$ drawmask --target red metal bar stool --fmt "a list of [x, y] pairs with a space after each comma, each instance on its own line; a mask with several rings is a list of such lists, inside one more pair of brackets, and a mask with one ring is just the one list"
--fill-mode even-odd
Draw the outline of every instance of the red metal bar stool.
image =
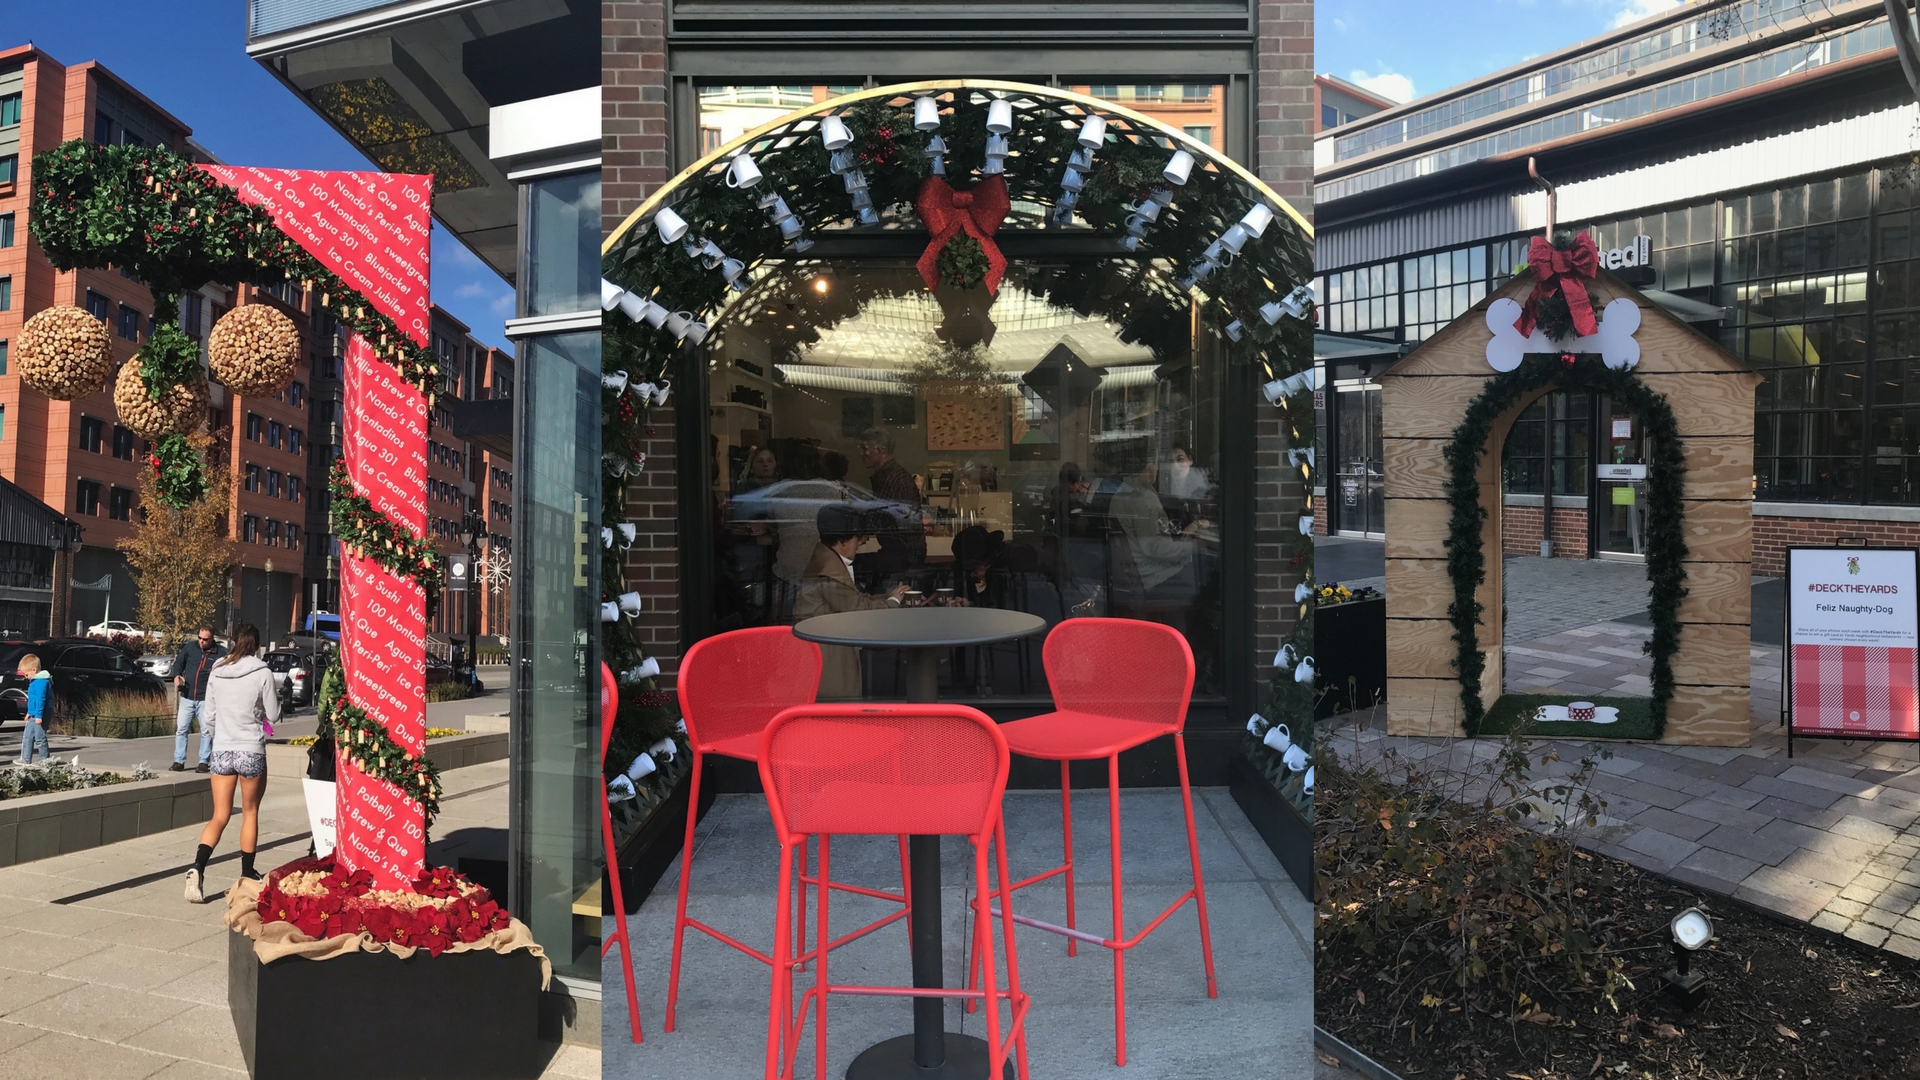
[[[1196, 903], [1208, 997], [1218, 997], [1182, 731], [1196, 671], [1188, 641], [1178, 631], [1160, 624], [1128, 619], [1076, 618], [1059, 623], [1048, 635], [1043, 650], [1044, 666], [1057, 711], [1002, 724], [1000, 728], [1012, 753], [1061, 763], [1064, 864], [1011, 884], [1012, 891], [1064, 874], [1067, 925], [1059, 926], [1016, 914], [1013, 921], [1068, 937], [1069, 956], [1081, 941], [1110, 949], [1114, 958], [1116, 1065], [1126, 1065], [1125, 955], [1190, 899]], [[1124, 931], [1120, 839], [1118, 754], [1169, 734], [1173, 738], [1185, 816], [1193, 886], [1131, 938]], [[1107, 939], [1075, 929], [1070, 761], [1103, 759], [1107, 760], [1113, 929]]]
[[[771, 966], [773, 957], [686, 915], [704, 756], [712, 753], [756, 763], [759, 759], [761, 734], [777, 713], [791, 706], [812, 704], [818, 689], [823, 660], [818, 645], [796, 638], [787, 626], [740, 629], [703, 639], [688, 649], [677, 674], [677, 687], [692, 759], [689, 810], [681, 856], [679, 889], [664, 1030], [671, 1033], [675, 1028], [684, 931], [691, 927]], [[897, 894], [828, 881], [831, 888], [902, 904], [903, 908], [830, 944], [834, 948], [907, 917], [910, 909], [908, 848], [905, 835], [899, 837], [903, 891]], [[804, 940], [806, 929], [806, 887], [826, 881], [825, 871], [809, 877], [806, 850], [803, 844], [798, 875], [797, 936]], [[802, 965], [813, 957], [810, 951], [798, 959]]]
[[[1009, 766], [1008, 746], [998, 727], [986, 715], [965, 706], [914, 704], [869, 706], [799, 706], [781, 712], [762, 732], [759, 768], [781, 848], [780, 895], [768, 1029], [766, 1080], [790, 1080], [809, 1007], [815, 1010], [815, 1077], [826, 1077], [826, 1009], [828, 994], [956, 998], [986, 1004], [988, 1077], [1000, 1077], [1012, 1051], [1020, 1080], [1027, 1080], [1025, 1019], [1031, 1002], [1021, 988], [1008, 883], [1001, 807]], [[819, 836], [819, 876], [829, 875], [831, 835], [966, 835], [974, 847], [974, 942], [986, 989], [929, 989], [830, 983], [827, 957], [835, 944], [829, 929], [831, 889], [818, 889], [817, 945], [797, 958], [784, 909], [796, 849], [804, 852], [809, 836]], [[1001, 920], [1006, 958], [1007, 990], [997, 988], [988, 889], [988, 851], [997, 853]], [[804, 956], [817, 957], [815, 980], [793, 1008], [794, 970]], [[1001, 1003], [1010, 1007], [1010, 1021], [1002, 1031]]]
[[[632, 1039], [635, 1044], [643, 1041], [641, 1025], [637, 1002], [631, 943], [627, 923], [609, 803], [603, 798], [601, 802], [606, 873], [610, 888], [616, 927], [603, 944], [603, 959], [616, 944], [622, 948], [625, 985], [629, 1009]], [[617, 682], [610, 668], [602, 663], [602, 755], [604, 764], [614, 727], [618, 704]]]

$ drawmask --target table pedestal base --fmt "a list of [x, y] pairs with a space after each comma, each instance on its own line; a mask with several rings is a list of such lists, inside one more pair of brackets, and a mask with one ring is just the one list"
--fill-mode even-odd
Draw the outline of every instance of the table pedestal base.
[[[851, 1063], [846, 1074], [846, 1080], [985, 1080], [988, 1075], [988, 1044], [982, 1039], [949, 1031], [944, 1033], [945, 1059], [943, 1065], [925, 1069], [914, 1063], [914, 1035], [899, 1036], [874, 1045], [863, 1052]], [[1011, 1053], [1002, 1073], [1006, 1080], [1014, 1080], [1017, 1072]]]

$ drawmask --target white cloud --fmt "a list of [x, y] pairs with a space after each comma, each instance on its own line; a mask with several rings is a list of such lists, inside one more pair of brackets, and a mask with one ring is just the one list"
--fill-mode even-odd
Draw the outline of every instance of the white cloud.
[[1646, 18], [1666, 10], [1681, 6], [1682, 0], [1624, 0], [1612, 19], [1611, 27], [1620, 27]]
[[1342, 19], [1336, 17], [1331, 21], [1334, 28], [1341, 33], [1345, 33], [1348, 29], [1346, 22]]
[[1412, 100], [1415, 94], [1411, 79], [1404, 75], [1383, 70], [1380, 75], [1370, 75], [1362, 70], [1353, 70], [1349, 76], [1350, 81], [1392, 102], [1403, 103]]

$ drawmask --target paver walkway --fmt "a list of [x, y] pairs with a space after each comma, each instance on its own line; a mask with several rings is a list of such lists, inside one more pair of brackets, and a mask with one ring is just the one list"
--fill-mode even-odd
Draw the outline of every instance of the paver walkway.
[[[244, 1065], [227, 1001], [227, 934], [219, 892], [238, 875], [237, 815], [207, 872], [213, 901], [197, 907], [182, 900], [182, 881], [198, 838], [199, 825], [0, 870], [0, 1076], [8, 1080], [71, 1080], [76, 1077], [161, 1078], [168, 1080], [244, 1076]], [[499, 761], [446, 772], [442, 813], [430, 861], [447, 861], [444, 845], [506, 826], [508, 764]], [[272, 782], [263, 801], [259, 865], [262, 870], [304, 855], [308, 841], [306, 811], [299, 785]], [[598, 1080], [601, 1074], [598, 1049], [567, 1044], [548, 1064], [545, 1076]], [[276, 1022], [307, 1023], [315, 1018], [281, 1017]]]
[[[1608, 743], [1614, 756], [1600, 763], [1594, 787], [1608, 803], [1601, 825], [1577, 838], [1595, 851], [1920, 959], [1920, 750], [1910, 744], [1798, 740], [1790, 760], [1780, 717], [1781, 647], [1756, 644], [1750, 648], [1752, 684], [1751, 745], [1739, 749]], [[1525, 592], [1508, 592], [1509, 614], [1527, 597], [1550, 596], [1554, 617], [1533, 620], [1540, 638], [1507, 640], [1508, 690], [1643, 695], [1649, 660], [1638, 652], [1647, 628], [1622, 622], [1577, 623], [1581, 612], [1613, 616], [1630, 581], [1611, 581], [1589, 561], [1517, 559], [1531, 575]], [[1456, 775], [1465, 786], [1481, 782], [1496, 745], [1490, 740], [1418, 739], [1386, 736], [1383, 706], [1330, 720], [1324, 739], [1348, 760], [1382, 762], [1389, 753], [1430, 773]], [[1566, 760], [1539, 775], [1569, 773], [1587, 744], [1542, 739], [1537, 749], [1553, 745]]]
[[[1070, 959], [1059, 936], [1020, 926], [1017, 938], [1024, 987], [1031, 995], [1029, 1050], [1032, 1076], [1058, 1080], [1260, 1076], [1264, 1080], [1305, 1080], [1313, 1075], [1311, 909], [1224, 788], [1196, 788], [1193, 793], [1220, 996], [1207, 998], [1194, 910], [1184, 906], [1130, 952], [1126, 965], [1128, 1064], [1114, 1067], [1113, 964], [1105, 950], [1083, 945]], [[646, 1042], [628, 1042], [627, 1002], [617, 953], [603, 964], [603, 1025], [607, 1076], [715, 1078], [759, 1075], [763, 1060], [771, 969], [697, 932], [687, 932], [676, 1031], [662, 1031], [679, 871], [677, 858], [630, 923]], [[696, 832], [689, 915], [761, 949], [770, 946], [779, 857], [764, 801], [759, 795], [721, 796]], [[1121, 794], [1126, 926], [1135, 933], [1191, 883], [1178, 789], [1127, 789]], [[1081, 930], [1111, 931], [1106, 798], [1099, 790], [1074, 793], [1077, 918]], [[855, 1054], [884, 1038], [911, 1031], [911, 1005], [904, 999], [835, 997], [830, 1011], [827, 1078], [841, 1077]], [[1010, 870], [1017, 880], [1054, 864], [1061, 854], [1058, 792], [1016, 791], [1005, 797]], [[902, 922], [835, 950], [829, 963], [834, 982], [905, 985], [909, 979], [906, 933]], [[943, 932], [948, 986], [962, 978], [971, 860], [964, 838], [943, 840]], [[899, 888], [896, 842], [886, 837], [835, 837], [832, 846], [833, 879], [870, 887]], [[1015, 912], [1063, 923], [1064, 888], [1057, 877], [1015, 894]], [[898, 906], [835, 892], [829, 907], [833, 930], [843, 933]], [[958, 1003], [948, 1004], [949, 1029], [981, 1034], [980, 1015], [961, 1018]], [[799, 1074], [811, 1077], [812, 1024], [808, 1026]], [[811, 971], [796, 976], [799, 991], [811, 985]]]

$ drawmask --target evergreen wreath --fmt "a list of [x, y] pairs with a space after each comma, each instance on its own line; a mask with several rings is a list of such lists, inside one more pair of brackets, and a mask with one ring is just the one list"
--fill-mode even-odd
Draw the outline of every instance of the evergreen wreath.
[[209, 485], [199, 453], [185, 435], [174, 433], [161, 438], [148, 455], [148, 464], [156, 471], [155, 490], [162, 502], [176, 510], [184, 510], [204, 496]]
[[357, 556], [370, 556], [393, 575], [410, 579], [421, 587], [424, 593], [426, 617], [431, 620], [437, 610], [444, 584], [437, 548], [428, 540], [381, 513], [366, 496], [355, 489], [348, 475], [344, 459], [336, 459], [329, 475], [331, 502], [330, 526], [344, 549]]
[[1543, 388], [1603, 392], [1639, 415], [1645, 425], [1651, 454], [1647, 482], [1646, 561], [1653, 635], [1643, 648], [1652, 658], [1651, 705], [1656, 739], [1660, 737], [1674, 689], [1672, 659], [1680, 641], [1679, 605], [1687, 593], [1682, 501], [1685, 459], [1673, 410], [1666, 397], [1650, 388], [1629, 370], [1608, 368], [1594, 356], [1531, 354], [1517, 368], [1489, 379], [1452, 433], [1443, 455], [1448, 469], [1445, 489], [1451, 512], [1445, 548], [1454, 597], [1448, 611], [1457, 650], [1455, 664], [1461, 687], [1462, 723], [1468, 737], [1477, 736], [1486, 711], [1479, 692], [1486, 654], [1479, 647], [1477, 629], [1483, 609], [1475, 594], [1486, 577], [1481, 535], [1487, 515], [1480, 502], [1479, 461], [1488, 448], [1493, 420], [1517, 404], [1525, 393]]
[[961, 289], [969, 289], [982, 284], [989, 269], [989, 261], [980, 243], [969, 234], [962, 232], [952, 237], [942, 248], [937, 258], [937, 267], [942, 283]]
[[430, 829], [439, 812], [441, 785], [438, 767], [425, 755], [416, 757], [395, 741], [383, 726], [343, 694], [333, 701], [330, 716], [338, 753], [368, 776], [393, 784], [409, 799], [422, 807], [424, 829]]

